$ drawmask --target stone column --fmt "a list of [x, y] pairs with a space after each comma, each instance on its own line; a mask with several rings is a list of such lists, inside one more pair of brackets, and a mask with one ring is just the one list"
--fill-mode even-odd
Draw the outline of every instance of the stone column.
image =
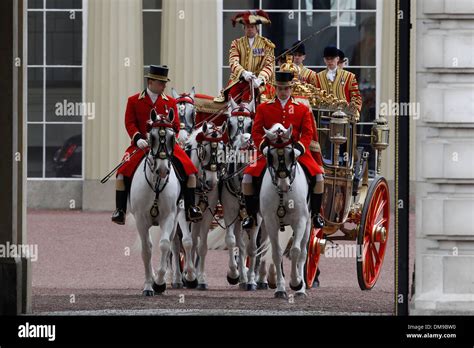
[[195, 1], [173, 0], [163, 0], [163, 13], [161, 43], [161, 63], [170, 66], [169, 76], [171, 80], [169, 85], [175, 87], [178, 92], [189, 92], [194, 85], [197, 93], [215, 96], [219, 93], [219, 61], [221, 54], [222, 28], [218, 25], [222, 21], [221, 16], [222, 0], [205, 0]]
[[415, 295], [411, 304], [411, 314], [439, 314], [451, 312], [462, 313], [474, 313], [474, 94], [474, 3], [470, 1], [422, 0], [417, 2], [417, 65], [416, 69], [417, 87], [417, 98], [421, 105], [421, 118], [417, 121], [416, 134], [417, 167]]
[[89, 0], [87, 11], [86, 60], [85, 101], [95, 105], [95, 119], [85, 120], [85, 177], [83, 191], [83, 210], [110, 210], [115, 206], [114, 195], [114, 177], [105, 185], [100, 184], [99, 180], [119, 163], [130, 141], [125, 129], [124, 120], [125, 110], [128, 97], [143, 90], [143, 43], [142, 0]]
[[0, 199], [0, 244], [6, 252], [0, 256], [0, 315], [14, 315], [31, 312], [31, 278], [29, 273], [30, 265], [29, 260], [20, 256], [10, 254], [7, 246], [11, 245], [26, 244], [25, 207], [25, 194], [24, 190], [26, 178], [25, 171], [26, 147], [23, 141], [24, 135], [23, 82], [26, 63], [23, 54], [24, 41], [23, 32], [26, 2], [19, 0], [5, 0], [0, 3], [0, 88], [2, 92], [3, 100], [0, 112], [0, 138], [2, 142], [0, 149], [0, 156], [1, 160], [0, 171], [1, 194]]

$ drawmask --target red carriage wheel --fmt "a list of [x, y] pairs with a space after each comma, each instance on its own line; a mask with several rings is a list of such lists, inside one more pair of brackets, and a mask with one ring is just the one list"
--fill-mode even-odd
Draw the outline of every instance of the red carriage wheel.
[[359, 285], [362, 290], [369, 290], [373, 288], [379, 276], [385, 255], [386, 245], [388, 238], [390, 211], [390, 198], [388, 185], [384, 177], [376, 177], [372, 182], [369, 187], [362, 213], [357, 238], [358, 253], [357, 258], [357, 273]]
[[320, 242], [323, 236], [322, 229], [312, 228], [309, 239], [308, 243], [307, 252], [307, 258], [304, 267], [304, 274], [306, 286], [307, 290], [308, 289], [312, 288], [316, 275], [320, 258], [321, 253]]

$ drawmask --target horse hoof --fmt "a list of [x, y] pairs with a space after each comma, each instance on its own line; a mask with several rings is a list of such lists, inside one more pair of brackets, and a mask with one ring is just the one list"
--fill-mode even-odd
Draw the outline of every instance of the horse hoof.
[[247, 283], [239, 283], [239, 288], [242, 290], [247, 290]]
[[276, 289], [276, 284], [271, 282], [268, 282], [268, 287], [271, 289]]
[[249, 291], [255, 291], [257, 289], [257, 285], [255, 284], [247, 284], [246, 290]]
[[184, 282], [184, 286], [189, 289], [194, 289], [198, 286], [198, 282], [197, 279], [195, 279], [191, 281], [189, 281], [184, 278], [183, 280]]
[[208, 287], [206, 283], [200, 283], [202, 284], [198, 284], [197, 287], [198, 290], [208, 290]]
[[257, 282], [257, 290], [268, 290], [268, 284], [263, 282]]
[[303, 292], [296, 292], [294, 296], [296, 297], [294, 298], [299, 298], [304, 299], [302, 298], [307, 298], [307, 294]]
[[298, 291], [302, 289], [303, 285], [303, 281], [301, 280], [299, 284], [296, 286], [292, 286], [290, 281], [290, 288], [295, 291]]
[[163, 285], [156, 284], [154, 281], [153, 286], [153, 290], [157, 293], [161, 294], [162, 293], [166, 290], [166, 283], [161, 284]]
[[233, 278], [228, 275], [227, 276], [227, 280], [230, 285], [236, 285], [239, 281], [239, 276], [238, 276], [235, 278]]
[[147, 297], [151, 297], [154, 296], [154, 291], [152, 290], [143, 290], [143, 296]]
[[183, 288], [183, 284], [181, 283], [173, 283], [171, 284], [173, 289], [181, 289]]
[[316, 279], [313, 283], [312, 288], [316, 288], [320, 287], [320, 282], [317, 280]]
[[286, 292], [284, 291], [279, 291], [275, 292], [274, 296], [275, 298], [288, 299], [288, 296]]

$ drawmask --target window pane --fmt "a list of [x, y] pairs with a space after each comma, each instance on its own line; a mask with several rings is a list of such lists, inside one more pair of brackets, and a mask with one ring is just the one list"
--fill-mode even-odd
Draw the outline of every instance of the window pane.
[[271, 26], [263, 26], [262, 31], [262, 35], [270, 39], [276, 46], [275, 51], [278, 52], [284, 48], [288, 48], [292, 44], [298, 39], [298, 13], [283, 12], [285, 13], [273, 13], [269, 12], [269, 15], [272, 22]]
[[144, 44], [144, 65], [160, 65], [160, 53], [161, 31], [161, 12], [143, 12], [143, 22]]
[[277, 1], [273, 0], [262, 0], [262, 9], [298, 9], [298, 0], [281, 0]]
[[372, 121], [375, 119], [376, 109], [376, 68], [363, 68], [353, 69], [349, 67], [344, 70], [352, 71], [356, 76], [357, 80], [359, 84], [359, 89], [361, 93], [363, 104], [361, 114], [361, 121]]
[[[364, 66], [375, 66], [376, 62], [376, 13], [356, 13], [352, 12], [351, 14], [354, 15], [355, 21], [354, 26], [340, 26], [340, 47], [341, 49], [349, 60], [349, 65]], [[342, 12], [341, 15], [348, 14], [347, 12]]]
[[43, 8], [43, 0], [28, 0], [28, 8], [32, 9], [35, 8]]
[[143, 9], [162, 9], [162, 0], [143, 0]]
[[238, 12], [224, 12], [223, 15], [223, 53], [222, 51], [223, 57], [223, 65], [228, 67], [229, 63], [229, 51], [231, 43], [234, 39], [244, 36], [244, 32], [241, 24], [237, 24], [236, 27], [232, 27], [231, 18]]
[[259, 7], [259, 0], [223, 0], [223, 8], [226, 9], [248, 10], [252, 10], [260, 8]]
[[[324, 66], [323, 53], [325, 47], [331, 45], [337, 45], [337, 29], [334, 25], [317, 34], [305, 41], [306, 53], [305, 65], [316, 66]], [[331, 24], [331, 16], [336, 15], [336, 12], [329, 12], [323, 13], [319, 12], [302, 12], [301, 17], [301, 35], [302, 39], [308, 38], [312, 34], [313, 34]]]
[[370, 9], [375, 10], [376, 8], [376, 0], [357, 0], [357, 9]]
[[[301, 0], [301, 9], [308, 10], [309, 10], [332, 9], [331, 4], [334, 0]], [[334, 4], [334, 8], [335, 10], [335, 6]]]
[[28, 134], [28, 139], [27, 162], [27, 177], [42, 177], [43, 151], [43, 125], [31, 124], [27, 128]]
[[82, 171], [82, 125], [61, 125], [46, 125], [46, 177], [81, 177]]
[[28, 121], [43, 121], [43, 68], [28, 68], [28, 94], [27, 98], [28, 102]]
[[80, 104], [76, 104], [82, 101], [82, 68], [47, 68], [46, 75], [46, 122], [80, 122], [82, 119]]
[[47, 48], [47, 53], [46, 57], [47, 65], [82, 65], [82, 12], [73, 11], [71, 12], [49, 12], [46, 16], [47, 36], [46, 40]]
[[28, 65], [43, 65], [43, 12], [28, 12]]
[[46, 0], [46, 8], [65, 9], [81, 9], [82, 7], [82, 0]]

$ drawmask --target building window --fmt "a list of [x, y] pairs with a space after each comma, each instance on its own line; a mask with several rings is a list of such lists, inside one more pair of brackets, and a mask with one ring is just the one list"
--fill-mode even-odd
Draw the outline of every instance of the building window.
[[148, 69], [150, 65], [160, 65], [161, 39], [162, 8], [162, 0], [143, 0], [143, 36], [144, 70]]
[[27, 73], [28, 77], [27, 94], [27, 171], [29, 179], [68, 178], [82, 179], [83, 175], [82, 155], [83, 123], [87, 110], [84, 103], [82, 82], [83, 70], [83, 17], [82, 0], [28, 0], [27, 18], [28, 52]]
[[[306, 50], [306, 58], [304, 64], [309, 68], [318, 72], [325, 69], [323, 54], [324, 46], [333, 45], [341, 49], [349, 60], [346, 70], [355, 73], [363, 100], [361, 116], [361, 121], [372, 121], [376, 118], [377, 92], [377, 57], [380, 53], [376, 46], [376, 25], [377, 11], [381, 10], [378, 0], [223, 0], [223, 47], [222, 86], [226, 87], [230, 76], [230, 69], [228, 65], [228, 54], [231, 41], [244, 35], [241, 25], [232, 28], [231, 18], [238, 12], [256, 9], [263, 9], [269, 14], [272, 24], [268, 26], [260, 26], [260, 33], [275, 43], [275, 55], [279, 54], [292, 45], [295, 41], [310, 38], [305, 42]], [[325, 29], [321, 33], [310, 36], [321, 29]], [[373, 169], [375, 163], [371, 162], [369, 167]]]

